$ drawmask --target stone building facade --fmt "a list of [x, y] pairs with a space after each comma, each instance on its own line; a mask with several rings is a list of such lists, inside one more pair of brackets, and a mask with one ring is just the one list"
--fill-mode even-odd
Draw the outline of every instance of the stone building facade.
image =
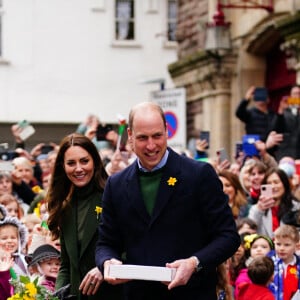
[[[271, 13], [263, 9], [244, 8], [234, 9], [222, 9], [225, 15], [225, 19], [231, 23], [230, 27], [232, 48], [220, 56], [204, 50], [206, 23], [210, 21], [217, 7], [217, 1], [197, 0], [179, 0], [178, 5], [178, 60], [174, 63], [169, 65], [169, 71], [176, 87], [185, 87], [187, 94], [187, 135], [188, 139], [198, 135], [200, 130], [207, 130], [211, 132], [211, 145], [209, 153], [212, 157], [219, 148], [226, 148], [232, 159], [236, 140], [240, 141], [244, 132], [244, 125], [235, 116], [235, 109], [250, 85], [267, 86], [271, 100], [270, 107], [276, 111], [281, 96], [288, 94], [291, 86], [296, 83], [300, 83], [299, 59], [300, 33], [300, 0], [255, 1], [259, 3], [272, 3], [273, 9]], [[245, 3], [248, 1], [218, 1], [222, 3]], [[292, 50], [292, 57], [287, 59], [286, 50]]]

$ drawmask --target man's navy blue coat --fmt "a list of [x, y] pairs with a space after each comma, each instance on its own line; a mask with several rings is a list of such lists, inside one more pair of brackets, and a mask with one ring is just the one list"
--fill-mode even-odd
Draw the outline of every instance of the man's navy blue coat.
[[[196, 161], [178, 154], [168, 148], [169, 153], [160, 184], [155, 205], [152, 216], [148, 214], [142, 199], [138, 175], [137, 161], [124, 170], [110, 177], [106, 185], [103, 197], [103, 206], [102, 219], [99, 229], [99, 237], [96, 249], [96, 264], [102, 271], [104, 261], [113, 258], [121, 259], [122, 255], [126, 257], [123, 263], [153, 266], [164, 266], [168, 262], [188, 258], [194, 255], [198, 257], [203, 267], [198, 273], [194, 273], [186, 285], [169, 291], [166, 286], [159, 282], [139, 281], [130, 281], [124, 285], [125, 299], [136, 300], [150, 299], [157, 300], [175, 299], [194, 300], [216, 300], [216, 267], [234, 254], [240, 244], [240, 240], [227, 198], [223, 192], [222, 185], [216, 173], [210, 164]], [[167, 183], [170, 177], [177, 178], [174, 186]]]

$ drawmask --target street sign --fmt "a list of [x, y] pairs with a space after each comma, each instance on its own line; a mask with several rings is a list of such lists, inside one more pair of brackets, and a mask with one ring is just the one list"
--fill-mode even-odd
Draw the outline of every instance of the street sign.
[[184, 88], [178, 88], [174, 89], [169, 89], [157, 91], [152, 92], [150, 96], [151, 101], [156, 103], [161, 106], [164, 112], [167, 123], [168, 137], [168, 145], [173, 148], [177, 150], [184, 150], [186, 147], [186, 94]]

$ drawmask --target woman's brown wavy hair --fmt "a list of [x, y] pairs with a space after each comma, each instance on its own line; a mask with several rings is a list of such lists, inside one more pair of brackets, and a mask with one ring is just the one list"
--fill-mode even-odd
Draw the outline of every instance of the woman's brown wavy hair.
[[231, 209], [234, 217], [237, 218], [239, 217], [240, 208], [245, 205], [247, 204], [247, 202], [246, 195], [244, 191], [237, 175], [231, 172], [226, 170], [223, 170], [218, 173], [218, 175], [227, 179], [233, 187], [235, 191], [236, 195], [235, 196], [234, 201], [232, 204]]
[[88, 138], [81, 134], [73, 133], [63, 138], [60, 144], [58, 153], [56, 159], [46, 200], [47, 201], [49, 216], [48, 221], [48, 225], [54, 239], [59, 238], [59, 230], [63, 218], [70, 204], [74, 187], [72, 183], [67, 176], [64, 169], [64, 160], [65, 152], [72, 146], [79, 146], [86, 150], [92, 157], [94, 164], [94, 173], [92, 179], [96, 188], [100, 191], [103, 191], [108, 176], [106, 172], [97, 149], [93, 142]]

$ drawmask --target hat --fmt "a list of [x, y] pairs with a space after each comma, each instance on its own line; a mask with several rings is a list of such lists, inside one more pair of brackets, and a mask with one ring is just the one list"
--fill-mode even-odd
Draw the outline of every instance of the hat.
[[8, 216], [7, 213], [6, 208], [2, 205], [0, 205], [0, 227], [6, 225], [11, 225], [17, 227], [20, 239], [20, 243], [21, 249], [18, 250], [20, 250], [24, 248], [27, 242], [27, 236], [28, 232], [27, 227], [23, 224], [21, 222], [18, 218]]
[[279, 163], [278, 168], [279, 166], [279, 169], [283, 170], [289, 178], [294, 177], [292, 176], [296, 173], [296, 169], [294, 165], [288, 162], [281, 162], [283, 163]]
[[7, 211], [4, 205], [0, 204], [0, 221], [4, 219], [7, 215]]
[[40, 262], [43, 260], [47, 259], [56, 258], [60, 258], [60, 252], [55, 248], [49, 244], [45, 244], [36, 248], [32, 255], [32, 258], [29, 264], [31, 266]]

